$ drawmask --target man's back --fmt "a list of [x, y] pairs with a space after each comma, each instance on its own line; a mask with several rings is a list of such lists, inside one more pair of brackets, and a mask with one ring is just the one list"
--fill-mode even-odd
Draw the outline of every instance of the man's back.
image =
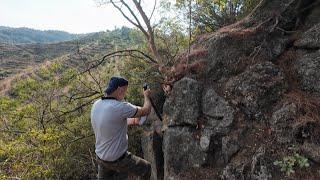
[[146, 180], [150, 179], [151, 171], [151, 164], [147, 161], [130, 153], [128, 150], [128, 145], [127, 126], [132, 125], [139, 124], [139, 120], [138, 117], [144, 116], [150, 113], [151, 105], [149, 98], [150, 94], [150, 90], [143, 90], [144, 98], [144, 103], [143, 107], [137, 107], [129, 103], [121, 102], [124, 98], [128, 87], [128, 82], [126, 79], [119, 77], [111, 77], [111, 78], [104, 92], [104, 97], [94, 103], [91, 112], [91, 121], [96, 139], [96, 150], [98, 169], [97, 179], [113, 179], [126, 178], [129, 172], [135, 174]]
[[96, 140], [96, 153], [99, 158], [106, 161], [113, 161], [117, 159], [126, 152], [128, 148], [127, 125], [127, 118], [133, 116], [136, 111], [136, 107], [128, 103], [121, 102], [114, 99], [107, 99], [103, 100], [99, 99], [94, 104], [91, 111], [91, 121], [93, 129], [95, 134]]

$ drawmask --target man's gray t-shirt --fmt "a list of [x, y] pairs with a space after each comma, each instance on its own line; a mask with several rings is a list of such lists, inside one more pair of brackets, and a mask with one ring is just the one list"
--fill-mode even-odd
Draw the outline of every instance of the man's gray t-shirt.
[[91, 111], [91, 123], [95, 134], [96, 142], [96, 148], [95, 152], [98, 157], [103, 160], [108, 161], [113, 161], [117, 159], [127, 151], [128, 147], [127, 124], [127, 118], [132, 117], [137, 113], [137, 107], [131, 104], [126, 102], [122, 102], [114, 99], [98, 99], [93, 105]]

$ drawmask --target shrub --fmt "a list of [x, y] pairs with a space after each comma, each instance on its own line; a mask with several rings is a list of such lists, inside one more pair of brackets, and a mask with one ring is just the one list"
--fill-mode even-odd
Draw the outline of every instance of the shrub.
[[295, 167], [299, 166], [299, 168], [308, 167], [311, 165], [308, 163], [308, 159], [302, 156], [295, 152], [293, 156], [284, 156], [282, 160], [278, 160], [274, 162], [274, 165], [279, 166], [281, 171], [284, 172], [289, 176], [290, 174], [295, 172], [294, 169]]

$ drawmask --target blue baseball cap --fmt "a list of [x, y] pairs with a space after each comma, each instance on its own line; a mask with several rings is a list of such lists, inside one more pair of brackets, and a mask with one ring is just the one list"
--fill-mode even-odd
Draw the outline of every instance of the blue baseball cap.
[[128, 81], [125, 79], [121, 77], [112, 77], [109, 82], [107, 88], [106, 87], [105, 93], [109, 94], [108, 95], [115, 91], [118, 87], [126, 86], [128, 85]]

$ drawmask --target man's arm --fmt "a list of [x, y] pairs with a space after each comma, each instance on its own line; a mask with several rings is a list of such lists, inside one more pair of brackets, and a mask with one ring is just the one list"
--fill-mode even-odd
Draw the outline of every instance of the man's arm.
[[140, 118], [127, 118], [127, 124], [130, 125], [135, 125], [139, 124]]
[[149, 89], [148, 89], [144, 91], [143, 90], [144, 98], [144, 102], [143, 107], [141, 107], [137, 106], [137, 111], [133, 117], [129, 118], [127, 118], [127, 124], [130, 125], [134, 125], [139, 124], [140, 118], [141, 116], [145, 116], [149, 114], [151, 111], [151, 102], [149, 98], [150, 94], [151, 93]]
[[131, 118], [135, 118], [148, 115], [151, 111], [151, 103], [149, 98], [150, 94], [151, 93], [149, 89], [147, 90], [146, 90], [143, 92], [144, 96], [144, 102], [143, 107], [136, 107], [138, 108], [137, 113]]

